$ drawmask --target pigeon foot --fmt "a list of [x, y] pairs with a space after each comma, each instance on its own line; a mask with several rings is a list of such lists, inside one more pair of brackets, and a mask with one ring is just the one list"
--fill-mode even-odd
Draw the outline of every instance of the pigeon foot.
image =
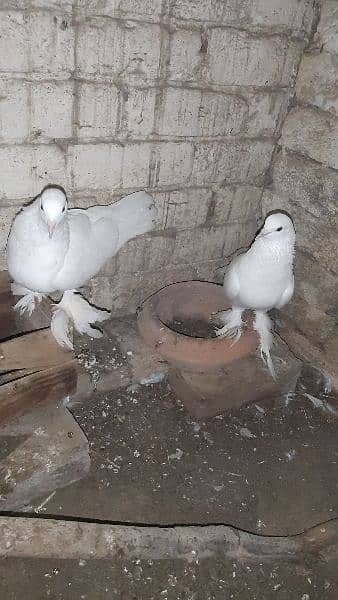
[[233, 338], [233, 345], [239, 340], [242, 334], [242, 327], [243, 323], [242, 318], [242, 314], [243, 310], [238, 308], [234, 308], [222, 312], [218, 314], [221, 322], [224, 326], [221, 328], [217, 328], [215, 331], [217, 337], [226, 337]]
[[67, 290], [64, 294], [59, 304], [54, 305], [51, 326], [51, 330], [56, 340], [61, 345], [73, 350], [73, 343], [71, 339], [71, 331], [73, 326], [80, 334], [86, 334], [93, 338], [98, 338], [102, 337], [102, 332], [91, 326], [91, 324], [104, 321], [109, 318], [110, 314], [108, 311], [96, 309], [75, 290]]
[[253, 327], [257, 332], [259, 336], [260, 340], [260, 355], [262, 360], [266, 364], [271, 375], [273, 379], [276, 379], [276, 374], [270, 352], [271, 348], [274, 343], [274, 339], [272, 329], [273, 328], [272, 321], [264, 311], [255, 311], [255, 317]]
[[21, 316], [27, 313], [30, 318], [33, 312], [36, 307], [36, 304], [41, 302], [45, 295], [37, 292], [34, 292], [16, 283], [11, 283], [11, 291], [13, 295], [18, 296], [22, 296], [18, 302], [13, 306], [14, 310], [18, 311]]

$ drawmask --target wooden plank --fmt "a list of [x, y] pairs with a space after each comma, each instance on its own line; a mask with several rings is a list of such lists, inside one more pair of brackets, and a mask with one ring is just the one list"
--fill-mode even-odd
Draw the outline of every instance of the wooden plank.
[[0, 271], [0, 340], [9, 338], [24, 332], [27, 332], [50, 326], [50, 319], [51, 315], [50, 304], [49, 300], [43, 300], [41, 304], [37, 305], [33, 313], [30, 317], [26, 315], [21, 316], [18, 312], [13, 310], [13, 307], [20, 298], [17, 296], [13, 296], [10, 290], [10, 278], [7, 271]]
[[[0, 461], [0, 511], [11, 511], [19, 509], [34, 499], [71, 483], [87, 475], [90, 465], [88, 441], [78, 424], [67, 409], [62, 406], [49, 405], [20, 417], [20, 426], [29, 430], [27, 437]], [[11, 422], [14, 430], [17, 419]], [[38, 430], [43, 435], [35, 435]]]
[[73, 359], [73, 353], [69, 350], [67, 350], [58, 345], [49, 329], [44, 329], [25, 334], [0, 343], [0, 372], [8, 372], [17, 369], [42, 370], [61, 365]]
[[9, 291], [10, 287], [10, 277], [8, 271], [0, 271], [0, 294], [4, 293]]
[[75, 392], [76, 388], [77, 374], [77, 362], [73, 360], [58, 366], [40, 371], [10, 382], [0, 386], [0, 422], [4, 421], [13, 416], [17, 416], [30, 410], [42, 403], [56, 402]]

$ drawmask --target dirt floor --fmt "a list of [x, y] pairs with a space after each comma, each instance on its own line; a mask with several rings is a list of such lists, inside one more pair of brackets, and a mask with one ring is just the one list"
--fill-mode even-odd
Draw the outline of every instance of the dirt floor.
[[[87, 436], [90, 444], [91, 468], [88, 478], [55, 492], [46, 503], [44, 497], [24, 509], [28, 512], [38, 512], [42, 515], [64, 515], [102, 521], [157, 524], [226, 524], [264, 535], [294, 535], [337, 516], [338, 450], [337, 421], [338, 399], [324, 391], [313, 376], [306, 375], [298, 384], [297, 394], [270, 399], [207, 419], [197, 420], [189, 415], [182, 404], [175, 398], [166, 380], [150, 385], [134, 385], [105, 394], [96, 394], [84, 403], [72, 404], [69, 408]], [[278, 598], [285, 600], [332, 600], [338, 598], [337, 575], [325, 563], [315, 564], [307, 559], [286, 563], [278, 561], [234, 562], [221, 557], [196, 561], [134, 561], [100, 562], [11, 559], [0, 562], [0, 600], [78, 599], [169, 600], [267, 600]], [[117, 348], [108, 359], [122, 369], [124, 358]], [[87, 352], [82, 358], [88, 366], [97, 364], [97, 357]], [[106, 362], [103, 350], [98, 361]]]

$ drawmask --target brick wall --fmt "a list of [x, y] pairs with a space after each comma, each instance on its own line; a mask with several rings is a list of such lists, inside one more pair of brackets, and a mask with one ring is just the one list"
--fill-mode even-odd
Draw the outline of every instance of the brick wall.
[[0, 231], [2, 266], [5, 242], [11, 220], [22, 204], [36, 194], [48, 183], [64, 185], [72, 205], [87, 207], [95, 203], [108, 203], [133, 190], [146, 189], [153, 194], [158, 208], [157, 229], [152, 235], [130, 242], [92, 283], [93, 300], [117, 310], [131, 310], [146, 296], [166, 283], [194, 277], [213, 279], [215, 267], [231, 252], [251, 239], [261, 215], [262, 192], [287, 110], [303, 49], [307, 44], [315, 13], [312, 0], [241, 0], [234, 2], [209, 0], [2, 0], [0, 4]]
[[297, 230], [296, 285], [294, 299], [287, 309], [296, 321], [299, 328], [329, 352], [338, 353], [338, 286], [337, 282], [338, 264], [337, 194], [338, 188], [338, 18], [338, 4], [336, 0], [324, 0], [313, 37], [301, 60], [296, 84], [294, 101], [283, 126], [272, 171], [272, 183], [264, 193], [263, 204], [265, 211], [281, 205], [293, 215]]

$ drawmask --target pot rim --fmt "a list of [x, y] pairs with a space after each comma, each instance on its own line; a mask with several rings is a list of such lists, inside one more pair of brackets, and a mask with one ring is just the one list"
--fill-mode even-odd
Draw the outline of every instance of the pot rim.
[[[147, 344], [173, 366], [195, 370], [216, 370], [256, 350], [259, 341], [256, 331], [244, 331], [240, 339], [234, 344], [230, 338], [198, 338], [179, 333], [171, 329], [160, 318], [158, 312], [159, 303], [165, 298], [174, 302], [178, 290], [195, 288], [206, 295], [217, 291], [220, 301], [223, 297], [218, 293], [221, 288], [218, 284], [193, 280], [170, 284], [156, 292], [146, 300], [140, 308], [138, 315], [138, 327], [141, 335]], [[224, 304], [218, 310], [226, 310], [227, 301], [224, 295]], [[195, 307], [194, 315], [198, 314]], [[200, 313], [205, 319], [205, 314]]]

